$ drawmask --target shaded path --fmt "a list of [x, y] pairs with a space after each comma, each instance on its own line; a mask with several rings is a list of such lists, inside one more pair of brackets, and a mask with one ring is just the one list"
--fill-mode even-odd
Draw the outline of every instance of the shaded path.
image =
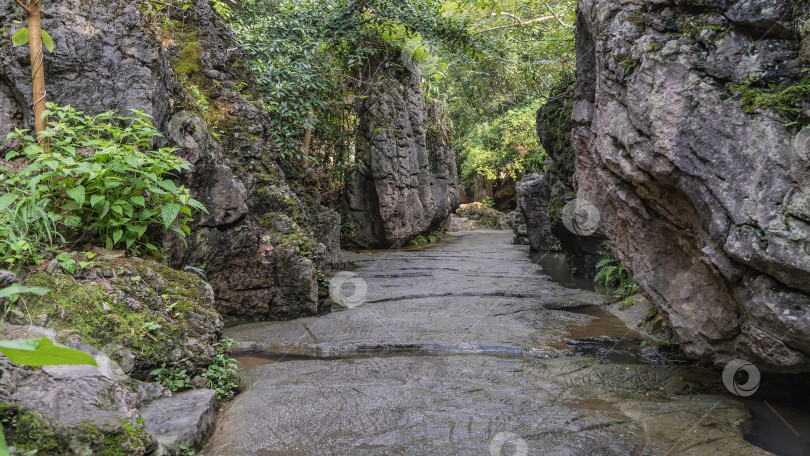
[[768, 454], [742, 440], [733, 423], [747, 414], [735, 400], [701, 393], [695, 387], [715, 374], [692, 368], [638, 364], [611, 364], [609, 360], [577, 357], [566, 342], [571, 327], [586, 325], [596, 319], [580, 311], [600, 304], [604, 298], [592, 292], [564, 288], [541, 275], [522, 247], [510, 245], [511, 233], [501, 232], [456, 233], [450, 241], [422, 250], [347, 255], [368, 287], [364, 306], [297, 321], [250, 324], [228, 330], [226, 335], [240, 341], [241, 347], [274, 356], [299, 355], [279, 363], [259, 364], [243, 370], [246, 388], [220, 416], [216, 432], [202, 453], [208, 455], [380, 454], [471, 455], [512, 454], [564, 455], [693, 454]]

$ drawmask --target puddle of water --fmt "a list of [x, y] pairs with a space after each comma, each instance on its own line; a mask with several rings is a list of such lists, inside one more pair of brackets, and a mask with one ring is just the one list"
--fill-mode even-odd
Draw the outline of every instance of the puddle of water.
[[628, 329], [620, 319], [606, 310], [598, 306], [589, 305], [563, 309], [568, 312], [594, 317], [588, 323], [567, 328], [568, 336], [567, 340], [554, 344], [555, 348], [566, 350], [573, 350], [575, 355], [591, 358], [600, 362], [624, 364], [635, 364], [647, 362], [642, 352], [641, 342], [645, 339], [635, 331]]
[[256, 352], [236, 356], [234, 359], [238, 362], [239, 369], [244, 369], [269, 364], [276, 364], [281, 362], [301, 360], [308, 360], [319, 359], [321, 358], [307, 356], [288, 354], [276, 354], [260, 352]]
[[799, 408], [793, 404], [772, 400], [746, 400], [745, 404], [752, 416], [748, 431], [745, 436], [746, 440], [779, 456], [810, 456], [810, 416], [806, 407]]
[[551, 252], [534, 252], [529, 254], [530, 259], [542, 268], [541, 274], [548, 276], [553, 281], [565, 287], [590, 291], [596, 291], [600, 293], [607, 293], [605, 287], [595, 284], [592, 279], [579, 276], [572, 275], [571, 271], [564, 254]]

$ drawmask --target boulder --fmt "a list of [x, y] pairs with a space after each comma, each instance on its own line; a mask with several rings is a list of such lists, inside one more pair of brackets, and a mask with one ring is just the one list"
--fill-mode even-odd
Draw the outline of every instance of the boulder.
[[741, 357], [766, 370], [810, 371], [810, 191], [810, 166], [806, 145], [810, 132], [800, 123], [791, 125], [776, 112], [750, 106], [726, 85], [730, 81], [748, 84], [748, 95], [769, 86], [796, 86], [802, 77], [798, 31], [795, 27], [809, 3], [766, 0], [714, 2], [696, 8], [671, 0], [614, 2], [580, 0], [577, 22], [577, 78], [573, 141], [576, 161], [577, 197], [596, 207], [602, 213], [597, 235], [607, 237], [616, 257], [628, 269], [647, 297], [665, 314], [688, 355], [721, 363]]
[[449, 137], [450, 125], [437, 105], [426, 106], [422, 90], [420, 73], [391, 67], [381, 71], [371, 83], [370, 94], [359, 101], [358, 112], [360, 122], [356, 158], [357, 168], [347, 177], [346, 190], [347, 205], [346, 220], [350, 227], [346, 234], [350, 242], [359, 246], [403, 246], [418, 235], [432, 231], [445, 225], [451, 212], [458, 206], [460, 201], [454, 152]]
[[36, 449], [38, 455], [58, 455], [117, 454], [131, 456], [150, 454], [157, 448], [157, 440], [144, 427], [138, 413], [140, 398], [123, 382], [112, 379], [99, 369], [91, 366], [53, 366], [43, 369], [18, 366], [0, 357], [2, 372], [0, 387], [0, 414], [8, 443], [21, 450]]
[[[169, 368], [184, 369], [192, 378], [205, 372], [215, 353], [215, 344], [223, 327], [223, 321], [214, 308], [214, 293], [210, 286], [194, 274], [177, 271], [151, 260], [117, 258], [110, 260], [99, 256], [90, 261], [83, 255], [74, 253], [74, 260], [87, 266], [77, 265], [76, 277], [70, 277], [57, 266], [35, 273], [24, 282], [26, 286], [52, 289], [52, 293], [41, 297], [26, 297], [27, 314], [44, 316], [46, 334], [61, 342], [96, 355], [100, 354], [112, 357], [121, 365], [126, 375], [143, 380], [150, 380], [149, 373], [165, 363]], [[39, 336], [22, 335], [12, 326], [0, 334], [1, 338], [23, 338]], [[29, 325], [28, 316], [11, 318], [12, 323]]]
[[182, 445], [190, 449], [199, 449], [202, 445], [214, 431], [217, 409], [216, 390], [201, 389], [176, 394], [171, 397], [154, 401], [141, 412], [145, 428], [155, 436], [159, 445], [158, 455], [168, 455], [179, 454]]

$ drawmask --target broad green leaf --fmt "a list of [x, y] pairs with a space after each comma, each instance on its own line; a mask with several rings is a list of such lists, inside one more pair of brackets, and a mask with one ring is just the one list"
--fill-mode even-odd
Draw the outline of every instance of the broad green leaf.
[[127, 225], [126, 230], [133, 233], [136, 235], [136, 239], [142, 237], [145, 233], [147, 229], [147, 225]]
[[23, 294], [34, 294], [40, 296], [51, 292], [51, 290], [46, 288], [36, 287], [32, 287], [30, 288], [17, 283], [5, 288], [0, 291], [0, 299], [10, 297], [8, 296]]
[[179, 190], [178, 189], [173, 181], [169, 180], [161, 180], [157, 181], [157, 183], [160, 187], [164, 188], [167, 191], [171, 193], [175, 193]]
[[119, 242], [123, 235], [123, 230], [121, 229], [116, 229], [113, 233], [113, 244], [117, 244]]
[[129, 198], [129, 199], [132, 204], [136, 206], [143, 207], [145, 206], [145, 200], [143, 196], [133, 196]]
[[75, 200], [80, 207], [84, 205], [85, 199], [85, 190], [84, 186], [80, 185], [73, 188], [66, 190], [66, 194], [74, 200]]
[[161, 208], [161, 215], [164, 226], [164, 228], [168, 229], [178, 216], [180, 209], [180, 205], [172, 203], [165, 203]]
[[21, 46], [27, 44], [29, 41], [29, 31], [27, 27], [21, 27], [12, 37], [12, 41], [15, 46]]
[[93, 208], [94, 207], [100, 202], [105, 200], [105, 197], [101, 195], [92, 195], [90, 198], [90, 204]]
[[110, 204], [109, 201], [105, 200], [99, 212], [99, 216], [100, 218], [104, 218], [107, 214], [108, 213], [110, 208]]
[[53, 41], [49, 34], [44, 30], [41, 30], [42, 42], [45, 47], [48, 51], [49, 52], [53, 52], [55, 46]]
[[87, 353], [54, 343], [46, 337], [38, 339], [4, 340], [0, 342], [0, 353], [4, 354], [11, 362], [22, 365], [38, 367], [52, 365], [69, 365], [86, 364], [97, 366], [95, 359]]
[[134, 209], [132, 205], [126, 202], [121, 202], [119, 201], [120, 204], [124, 213], [127, 217], [132, 218]]

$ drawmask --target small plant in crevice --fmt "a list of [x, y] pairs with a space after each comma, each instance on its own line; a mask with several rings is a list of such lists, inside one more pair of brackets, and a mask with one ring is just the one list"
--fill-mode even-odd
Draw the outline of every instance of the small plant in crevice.
[[202, 375], [207, 378], [210, 388], [216, 390], [218, 400], [231, 400], [236, 393], [241, 379], [237, 372], [238, 363], [235, 359], [228, 357], [228, 351], [236, 342], [234, 339], [224, 338], [214, 345], [216, 349], [216, 353], [206, 372]]
[[615, 257], [614, 258], [607, 243], [602, 243], [601, 257], [600, 261], [596, 264], [596, 274], [594, 278], [594, 282], [605, 286], [614, 288], [614, 290], [610, 295], [611, 299], [615, 302], [621, 301], [639, 293], [639, 287], [633, 280], [629, 273]]
[[194, 450], [188, 447], [187, 445], [183, 444], [179, 444], [177, 447], [178, 455], [181, 456], [198, 456], [199, 454]]
[[53, 291], [49, 289], [40, 287], [29, 287], [16, 283], [4, 288], [0, 290], [0, 301], [2, 304], [2, 314], [0, 314], [0, 329], [4, 328], [5, 321], [9, 314], [14, 314], [20, 317], [24, 316], [21, 310], [16, 308], [16, 304], [19, 302], [26, 306], [21, 295], [30, 294], [38, 296], [42, 296]]
[[187, 389], [192, 388], [192, 384], [191, 379], [188, 375], [186, 370], [175, 367], [168, 368], [164, 362], [161, 367], [151, 371], [150, 376], [154, 378], [156, 382], [170, 391], [175, 392]]

